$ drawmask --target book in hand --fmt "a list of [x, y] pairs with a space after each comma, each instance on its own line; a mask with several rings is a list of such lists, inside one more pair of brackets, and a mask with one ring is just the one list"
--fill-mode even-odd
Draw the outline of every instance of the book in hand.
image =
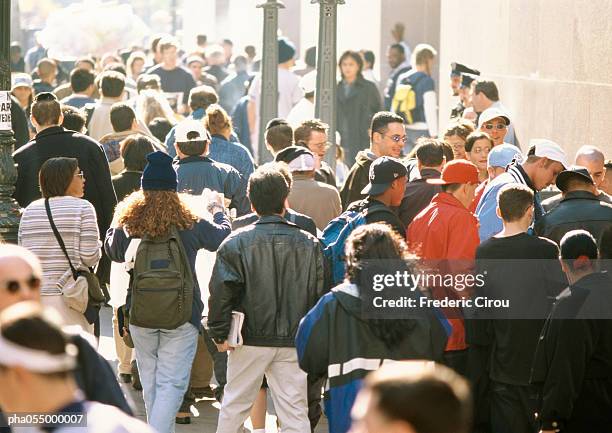
[[242, 337], [241, 332], [245, 317], [244, 313], [236, 311], [232, 311], [232, 316], [229, 334], [227, 340], [229, 347], [237, 347], [243, 345], [243, 341]]

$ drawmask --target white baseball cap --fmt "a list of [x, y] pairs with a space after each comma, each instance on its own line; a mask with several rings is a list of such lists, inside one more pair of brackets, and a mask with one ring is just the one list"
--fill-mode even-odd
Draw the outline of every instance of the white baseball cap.
[[529, 148], [535, 146], [535, 156], [541, 157], [545, 157], [551, 160], [558, 162], [562, 164], [564, 169], [567, 169], [569, 166], [566, 154], [564, 150], [556, 143], [550, 140], [546, 139], [531, 139], [529, 143]]
[[478, 122], [478, 128], [480, 129], [484, 123], [496, 118], [503, 118], [507, 126], [511, 123], [509, 116], [503, 111], [496, 107], [490, 107], [482, 112], [479, 117]]
[[300, 88], [302, 89], [305, 94], [313, 92], [316, 90], [316, 70], [314, 70], [306, 74], [300, 79], [299, 84]]
[[191, 119], [186, 119], [181, 122], [176, 126], [175, 135], [175, 140], [180, 143], [184, 142], [195, 141], [209, 140], [209, 135], [207, 131], [204, 127], [203, 122]]
[[289, 162], [288, 167], [291, 172], [302, 171], [310, 171], [315, 170], [315, 160], [313, 154], [305, 153], [300, 155], [296, 158]]

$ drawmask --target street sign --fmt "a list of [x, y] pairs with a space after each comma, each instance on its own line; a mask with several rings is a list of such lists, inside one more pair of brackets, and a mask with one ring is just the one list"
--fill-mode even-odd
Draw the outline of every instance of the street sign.
[[11, 102], [10, 95], [9, 91], [0, 91], [0, 131], [8, 131], [12, 129], [11, 118]]

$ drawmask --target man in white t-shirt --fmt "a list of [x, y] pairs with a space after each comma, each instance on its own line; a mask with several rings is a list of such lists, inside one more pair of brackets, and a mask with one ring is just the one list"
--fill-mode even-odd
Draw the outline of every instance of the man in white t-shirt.
[[[296, 50], [291, 41], [284, 37], [278, 39], [278, 110], [277, 117], [282, 118], [286, 118], [289, 114], [292, 108], [303, 98], [304, 94], [299, 85], [300, 77], [290, 70], [295, 64], [295, 60]], [[248, 111], [249, 126], [251, 133], [251, 141], [253, 149], [257, 149], [259, 133], [259, 114], [261, 91], [261, 75], [257, 75], [254, 79], [249, 92], [250, 100]]]

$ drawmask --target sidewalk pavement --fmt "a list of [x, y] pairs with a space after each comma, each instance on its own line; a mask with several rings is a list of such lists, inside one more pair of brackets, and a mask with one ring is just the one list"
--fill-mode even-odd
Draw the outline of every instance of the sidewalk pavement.
[[[192, 408], [191, 424], [185, 425], [176, 425], [176, 433], [214, 433], [216, 429], [219, 405], [214, 399], [205, 399], [197, 400], [197, 402]], [[117, 361], [114, 346], [112, 328], [112, 309], [107, 307], [103, 307], [100, 315], [101, 325], [101, 335], [99, 343], [99, 352], [109, 361], [116, 373]], [[145, 410], [141, 392], [135, 390], [128, 384], [120, 383], [128, 401], [134, 409], [136, 416], [146, 422]], [[266, 418], [266, 433], [273, 433], [277, 432], [276, 421], [276, 416], [268, 414]], [[314, 433], [326, 433], [328, 429], [326, 417], [322, 417]], [[250, 420], [246, 421], [245, 426], [250, 429]]]

